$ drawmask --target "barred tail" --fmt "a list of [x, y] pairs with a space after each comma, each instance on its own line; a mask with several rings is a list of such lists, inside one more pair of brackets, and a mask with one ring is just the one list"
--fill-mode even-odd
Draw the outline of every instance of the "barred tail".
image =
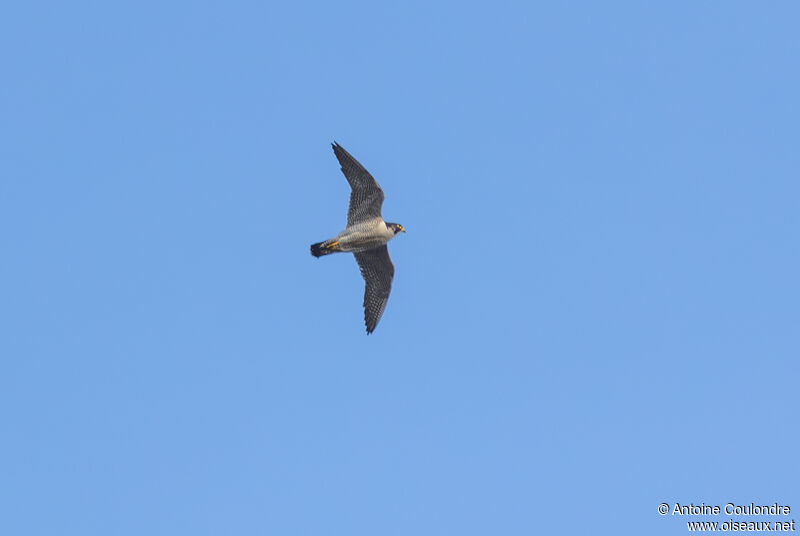
[[338, 240], [334, 239], [330, 239], [319, 243], [312, 244], [310, 247], [311, 254], [315, 257], [319, 257], [339, 251], [341, 251], [339, 248], [339, 244]]

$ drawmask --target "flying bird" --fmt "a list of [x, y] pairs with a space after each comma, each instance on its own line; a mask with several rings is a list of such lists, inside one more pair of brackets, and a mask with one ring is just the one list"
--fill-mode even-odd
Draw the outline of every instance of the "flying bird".
[[389, 298], [394, 272], [394, 266], [389, 256], [387, 243], [399, 233], [405, 231], [402, 225], [395, 223], [388, 223], [383, 220], [381, 210], [384, 194], [379, 185], [367, 170], [341, 146], [334, 142], [331, 146], [341, 166], [341, 170], [351, 187], [350, 201], [345, 229], [335, 237], [310, 246], [311, 254], [317, 257], [339, 252], [352, 252], [365, 282], [364, 306], [366, 330], [369, 335], [374, 331], [383, 313]]

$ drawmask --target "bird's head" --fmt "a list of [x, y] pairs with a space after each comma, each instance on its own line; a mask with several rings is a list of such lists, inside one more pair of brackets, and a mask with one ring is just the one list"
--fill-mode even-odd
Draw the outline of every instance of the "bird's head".
[[393, 230], [394, 234], [396, 235], [401, 232], [406, 232], [403, 226], [397, 223], [388, 223], [386, 224], [388, 228]]

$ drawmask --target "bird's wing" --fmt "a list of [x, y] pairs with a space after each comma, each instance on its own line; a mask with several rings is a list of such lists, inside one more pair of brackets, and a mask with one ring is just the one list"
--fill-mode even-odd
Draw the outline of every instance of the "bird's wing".
[[381, 209], [384, 198], [384, 193], [378, 184], [366, 169], [341, 146], [334, 142], [332, 146], [335, 154], [341, 166], [342, 171], [351, 186], [350, 202], [347, 217], [347, 226], [368, 220], [381, 217]]
[[366, 329], [368, 334], [374, 330], [383, 313], [389, 298], [394, 272], [394, 267], [389, 255], [387, 246], [383, 245], [377, 248], [353, 253], [365, 282], [364, 304]]

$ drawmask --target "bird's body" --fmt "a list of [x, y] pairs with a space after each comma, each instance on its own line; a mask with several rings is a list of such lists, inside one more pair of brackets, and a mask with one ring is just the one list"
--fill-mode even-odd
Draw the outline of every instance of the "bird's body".
[[376, 218], [371, 220], [358, 223], [346, 228], [335, 237], [332, 240], [338, 243], [336, 251], [347, 252], [356, 252], [371, 249], [385, 244], [395, 236], [393, 229], [388, 228], [385, 222], [381, 219]]
[[348, 153], [339, 144], [333, 143], [334, 152], [342, 167], [342, 171], [350, 184], [351, 192], [346, 228], [335, 237], [311, 246], [311, 254], [316, 257], [339, 252], [353, 252], [365, 282], [364, 308], [367, 333], [371, 333], [375, 328], [385, 308], [390, 293], [394, 270], [386, 244], [400, 232], [406, 232], [400, 224], [385, 222], [381, 215], [381, 208], [384, 197], [383, 191], [371, 175]]

